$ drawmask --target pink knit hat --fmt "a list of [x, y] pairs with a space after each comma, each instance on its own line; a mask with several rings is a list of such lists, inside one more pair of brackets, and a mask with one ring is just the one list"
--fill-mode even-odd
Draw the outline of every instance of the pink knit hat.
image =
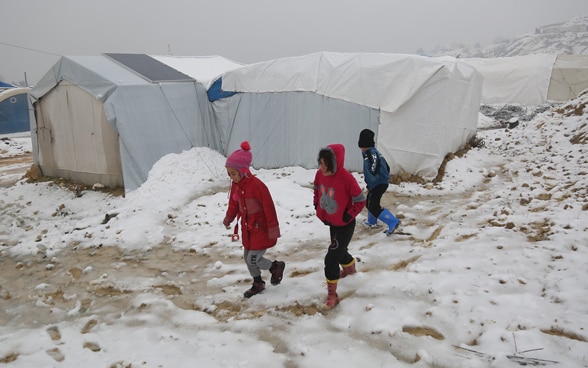
[[240, 144], [241, 149], [235, 151], [227, 158], [225, 166], [236, 169], [243, 175], [247, 172], [252, 161], [252, 157], [251, 148], [249, 142], [245, 141]]

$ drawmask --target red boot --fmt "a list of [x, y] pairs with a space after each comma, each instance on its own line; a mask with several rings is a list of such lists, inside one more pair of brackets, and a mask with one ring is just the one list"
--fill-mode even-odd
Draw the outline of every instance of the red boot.
[[334, 307], [339, 303], [339, 299], [337, 294], [336, 292], [338, 280], [327, 280], [328, 293], [327, 298], [325, 302], [325, 308], [330, 309]]
[[349, 275], [353, 274], [357, 272], [356, 269], [355, 264], [355, 260], [354, 258], [351, 262], [345, 265], [342, 265], [343, 269], [341, 270], [340, 271], [340, 278], [343, 278]]

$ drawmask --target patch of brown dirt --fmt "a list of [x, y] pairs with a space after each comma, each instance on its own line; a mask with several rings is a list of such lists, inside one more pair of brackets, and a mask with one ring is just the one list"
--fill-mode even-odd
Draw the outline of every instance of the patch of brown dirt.
[[429, 336], [437, 340], [444, 340], [444, 335], [434, 329], [430, 327], [422, 326], [403, 326], [402, 331], [406, 333], [410, 334], [414, 336]]
[[[2, 271], [2, 282], [0, 286], [0, 296], [3, 306], [0, 310], [0, 322], [7, 324], [13, 324], [21, 327], [39, 324], [51, 324], [60, 322], [63, 317], [50, 311], [54, 310], [77, 311], [75, 315], [83, 318], [95, 313], [106, 315], [126, 310], [136, 296], [147, 291], [166, 295], [174, 304], [183, 309], [194, 309], [192, 289], [202, 290], [207, 288], [206, 279], [195, 281], [198, 277], [190, 277], [208, 264], [209, 258], [187, 251], [175, 251], [165, 246], [139, 251], [124, 251], [116, 247], [103, 246], [83, 249], [78, 246], [62, 250], [50, 259], [40, 255], [17, 256], [13, 257], [3, 254], [0, 258], [0, 267]], [[141, 285], [141, 280], [152, 281], [153, 277], [165, 274], [166, 279], [155, 283], [147, 290], [142, 286], [132, 287], [132, 285]], [[219, 293], [218, 288], [212, 287], [209, 294]]]
[[388, 269], [390, 270], [397, 271], [403, 269], [404, 269], [410, 264], [414, 262], [420, 258], [420, 255], [416, 256], [414, 256], [408, 259], [404, 260], [402, 260], [399, 262], [390, 266]]
[[588, 340], [583, 336], [579, 334], [572, 332], [566, 331], [562, 329], [558, 328], [553, 328], [553, 327], [550, 329], [541, 329], [541, 332], [547, 334], [566, 338], [583, 342], [588, 342]]
[[97, 187], [97, 188], [68, 179], [54, 177], [42, 176], [42, 175], [39, 169], [36, 165], [31, 165], [30, 169], [26, 172], [24, 176], [27, 180], [28, 183], [43, 182], [51, 182], [60, 187], [68, 190], [76, 194], [76, 197], [80, 197], [84, 191], [95, 191], [108, 194], [112, 196], [123, 197], [125, 193], [123, 188]]

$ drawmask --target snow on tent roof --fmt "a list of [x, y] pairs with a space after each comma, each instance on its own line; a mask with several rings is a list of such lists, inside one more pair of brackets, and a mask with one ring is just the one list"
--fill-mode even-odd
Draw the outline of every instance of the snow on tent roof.
[[189, 76], [193, 78], [202, 84], [208, 89], [215, 78], [226, 72], [243, 67], [245, 65], [220, 56], [201, 56], [197, 57], [191, 56], [165, 56], [149, 55], [153, 58]]

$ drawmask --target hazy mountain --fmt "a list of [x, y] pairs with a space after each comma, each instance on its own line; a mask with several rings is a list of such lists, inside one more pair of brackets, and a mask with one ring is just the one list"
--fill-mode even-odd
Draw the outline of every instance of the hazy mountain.
[[431, 51], [418, 50], [417, 53], [432, 56], [443, 56], [445, 55], [464, 58], [465, 57], [481, 57], [485, 58], [535, 54], [568, 54], [573, 55], [588, 54], [588, 15], [574, 18], [563, 23], [540, 26], [528, 33], [519, 36], [513, 39], [501, 38], [495, 40], [494, 44], [484, 47], [479, 44], [465, 45], [464, 44], [444, 46], [439, 46]]

